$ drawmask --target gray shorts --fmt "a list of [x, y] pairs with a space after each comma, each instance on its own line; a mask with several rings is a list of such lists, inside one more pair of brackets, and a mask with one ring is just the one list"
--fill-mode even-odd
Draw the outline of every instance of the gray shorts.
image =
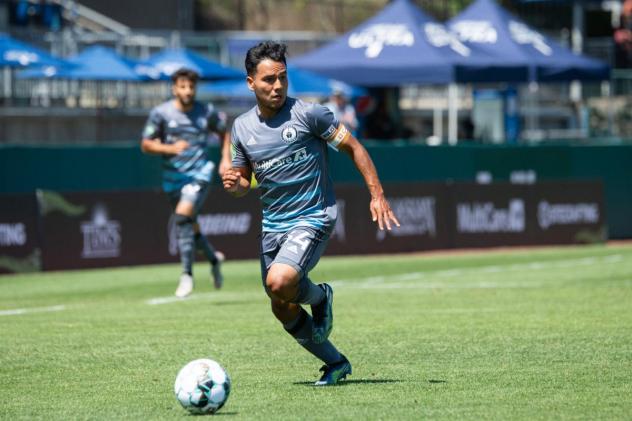
[[195, 213], [196, 217], [201, 209], [208, 194], [209, 188], [209, 184], [207, 183], [196, 181], [190, 183], [183, 186], [180, 190], [169, 193], [169, 198], [174, 210], [179, 202], [184, 201], [189, 202], [194, 204]]
[[297, 227], [285, 233], [267, 232], [263, 232], [261, 236], [261, 253], [260, 257], [262, 281], [264, 286], [268, 271], [272, 264], [277, 263], [281, 263], [289, 265], [299, 272], [301, 278], [307, 275], [312, 268], [317, 264], [325, 249], [329, 238], [329, 235], [309, 227]]

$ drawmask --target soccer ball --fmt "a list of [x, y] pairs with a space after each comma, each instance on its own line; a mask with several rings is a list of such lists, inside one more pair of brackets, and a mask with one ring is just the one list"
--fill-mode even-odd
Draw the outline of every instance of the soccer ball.
[[227, 373], [217, 362], [210, 359], [197, 359], [186, 364], [179, 372], [176, 378], [174, 388], [175, 394], [177, 399], [183, 407], [192, 413], [197, 414], [213, 414], [223, 406], [228, 398], [230, 391], [231, 382]]

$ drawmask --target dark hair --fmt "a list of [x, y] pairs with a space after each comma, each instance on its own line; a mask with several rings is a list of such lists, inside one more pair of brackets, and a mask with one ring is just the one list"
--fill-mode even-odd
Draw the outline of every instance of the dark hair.
[[183, 78], [188, 80], [196, 84], [199, 78], [199, 74], [193, 70], [186, 68], [180, 68], [170, 76], [173, 83], [176, 83], [178, 79]]
[[248, 75], [253, 75], [256, 71], [258, 64], [265, 59], [269, 59], [273, 61], [286, 63], [286, 58], [287, 46], [284, 44], [271, 41], [264, 41], [249, 49], [246, 55], [245, 62], [245, 67]]

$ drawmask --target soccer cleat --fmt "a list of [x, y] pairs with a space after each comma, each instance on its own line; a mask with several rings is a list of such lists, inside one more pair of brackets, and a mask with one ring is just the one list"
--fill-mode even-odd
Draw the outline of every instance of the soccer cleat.
[[187, 273], [183, 273], [180, 277], [180, 281], [175, 293], [176, 297], [183, 298], [187, 296], [192, 292], [193, 288], [193, 280], [192, 276]]
[[221, 271], [221, 264], [225, 259], [225, 255], [221, 252], [218, 251], [214, 253], [217, 260], [215, 264], [211, 266], [211, 272], [215, 289], [220, 289], [223, 285], [223, 275]]
[[350, 363], [346, 357], [341, 354], [343, 360], [337, 363], [329, 365], [325, 365], [319, 370], [323, 372], [323, 374], [321, 377], [315, 384], [317, 386], [329, 386], [337, 384], [341, 380], [345, 379], [347, 375], [352, 375], [352, 367]]
[[318, 285], [325, 291], [325, 297], [320, 304], [310, 306], [312, 309], [312, 340], [318, 344], [325, 342], [329, 336], [333, 327], [333, 290], [330, 285], [323, 283]]

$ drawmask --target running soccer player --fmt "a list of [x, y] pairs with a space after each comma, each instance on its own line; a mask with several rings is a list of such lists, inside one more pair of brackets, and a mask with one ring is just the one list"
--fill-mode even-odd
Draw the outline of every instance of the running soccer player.
[[[272, 42], [264, 42], [250, 49], [246, 56], [247, 84], [256, 96], [257, 105], [236, 119], [232, 131], [233, 168], [227, 169], [222, 176], [224, 188], [236, 196], [242, 196], [250, 190], [252, 173], [258, 182], [263, 210], [261, 245], [261, 268], [263, 284], [271, 300], [272, 311], [288, 333], [302, 346], [326, 364], [320, 370], [324, 372], [315, 385], [334, 385], [352, 372], [351, 362], [327, 339], [333, 327], [333, 290], [326, 282], [316, 285], [307, 276], [318, 261], [324, 250], [337, 218], [337, 206], [327, 165], [327, 146], [347, 153], [363, 176], [371, 194], [370, 213], [381, 229], [391, 229], [391, 223], [400, 226], [386, 199], [374, 165], [366, 150], [334, 116], [331, 111], [322, 106], [287, 97], [286, 45]], [[311, 305], [311, 316], [307, 312], [301, 305]]]
[[222, 288], [223, 278], [220, 267], [224, 257], [222, 253], [216, 251], [201, 232], [197, 223], [197, 216], [206, 198], [215, 166], [206, 153], [210, 140], [209, 131], [220, 138], [222, 154], [219, 170], [221, 175], [230, 165], [230, 143], [226, 129], [226, 118], [224, 113], [218, 112], [211, 104], [205, 105], [195, 100], [196, 88], [198, 74], [192, 70], [180, 69], [172, 75], [172, 91], [174, 98], [155, 107], [151, 112], [145, 126], [141, 146], [144, 153], [163, 155], [163, 189], [167, 194], [174, 209], [173, 220], [176, 225], [176, 232], [182, 268], [182, 272], [175, 295], [183, 299], [192, 292], [194, 283], [192, 269], [196, 248], [203, 252], [211, 265], [211, 272], [215, 288]]

